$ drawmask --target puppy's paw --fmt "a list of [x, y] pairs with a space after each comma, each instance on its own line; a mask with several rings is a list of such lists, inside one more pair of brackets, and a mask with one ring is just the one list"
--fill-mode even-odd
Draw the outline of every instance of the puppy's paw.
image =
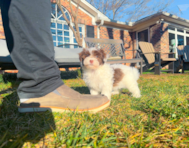
[[100, 93], [98, 91], [91, 89], [90, 90], [91, 95], [98, 95]]

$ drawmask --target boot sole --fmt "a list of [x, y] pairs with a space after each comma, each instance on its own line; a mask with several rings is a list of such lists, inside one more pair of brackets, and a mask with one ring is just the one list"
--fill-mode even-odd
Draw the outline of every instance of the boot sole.
[[89, 109], [72, 109], [66, 108], [50, 107], [45, 107], [45, 106], [33, 108], [32, 106], [32, 108], [26, 107], [18, 107], [18, 111], [21, 113], [37, 112], [46, 112], [44, 111], [59, 112], [61, 113], [66, 112], [71, 112], [75, 111], [80, 112], [89, 112], [96, 113], [100, 111], [105, 109], [106, 108], [110, 105], [110, 101], [98, 107]]

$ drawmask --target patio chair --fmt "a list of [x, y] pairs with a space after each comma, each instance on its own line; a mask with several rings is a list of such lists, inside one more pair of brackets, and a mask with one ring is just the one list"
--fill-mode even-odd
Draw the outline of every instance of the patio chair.
[[[83, 48], [71, 48], [54, 47], [55, 53], [55, 61], [59, 67], [60, 68], [76, 67], [80, 67], [79, 54], [83, 49]], [[7, 48], [6, 41], [4, 40], [0, 40], [0, 70], [12, 70], [16, 69], [16, 68], [10, 56], [9, 52]]]
[[[176, 61], [176, 59], [174, 58], [172, 58], [175, 53], [162, 53], [159, 51], [155, 51], [153, 45], [151, 43], [145, 42], [139, 42], [140, 49], [139, 52], [141, 56], [142, 58], [143, 56], [146, 65], [143, 67], [143, 71], [146, 71], [151, 68], [154, 68], [154, 73], [160, 75], [161, 72], [160, 69], [165, 66], [171, 63], [173, 64], [172, 69], [166, 70], [162, 70], [165, 71], [174, 73], [174, 61]], [[168, 58], [160, 56], [163, 54], [169, 54], [170, 56]]]
[[137, 50], [128, 50], [124, 48], [123, 42], [122, 40], [106, 39], [87, 38], [86, 38], [83, 39], [85, 40], [87, 47], [91, 48], [90, 47], [102, 48], [109, 56], [109, 60], [108, 58], [107, 63], [112, 64], [121, 64], [130, 63], [134, 66], [136, 63], [140, 63], [140, 72], [142, 75], [142, 63], [143, 61], [141, 57], [137, 56], [136, 57], [136, 58], [131, 59], [127, 59], [126, 56], [125, 51], [133, 52], [137, 52]]
[[187, 63], [188, 66], [189, 62], [189, 45], [188, 45], [184, 47], [183, 54], [183, 62], [182, 73], [184, 73], [185, 67]]
[[184, 47], [186, 46], [183, 45], [179, 45], [181, 46], [175, 47], [176, 49], [177, 54], [176, 58], [177, 60], [174, 64], [175, 69], [175, 73], [178, 73], [181, 68], [182, 70], [182, 74], [183, 72], [183, 55]]

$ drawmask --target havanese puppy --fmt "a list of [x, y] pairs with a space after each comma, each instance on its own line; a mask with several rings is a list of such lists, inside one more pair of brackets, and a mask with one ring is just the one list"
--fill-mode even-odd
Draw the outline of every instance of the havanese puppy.
[[106, 63], [108, 56], [102, 49], [90, 48], [88, 49], [83, 49], [83, 51], [79, 53], [79, 57], [81, 64], [81, 65], [83, 72], [83, 79], [88, 87], [90, 91], [91, 95], [96, 95], [101, 94], [107, 96], [110, 100], [111, 98], [111, 94], [119, 94], [119, 90], [125, 88], [126, 88], [132, 93], [133, 97], [137, 98], [141, 97], [140, 90], [138, 86], [137, 80], [138, 80], [140, 75], [137, 69], [133, 67], [126, 66], [121, 64], [115, 64], [111, 65]]

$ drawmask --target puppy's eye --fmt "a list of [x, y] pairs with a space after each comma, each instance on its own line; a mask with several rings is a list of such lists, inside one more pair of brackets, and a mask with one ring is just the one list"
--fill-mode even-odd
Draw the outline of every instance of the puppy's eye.
[[97, 58], [98, 58], [98, 56], [94, 56]]

